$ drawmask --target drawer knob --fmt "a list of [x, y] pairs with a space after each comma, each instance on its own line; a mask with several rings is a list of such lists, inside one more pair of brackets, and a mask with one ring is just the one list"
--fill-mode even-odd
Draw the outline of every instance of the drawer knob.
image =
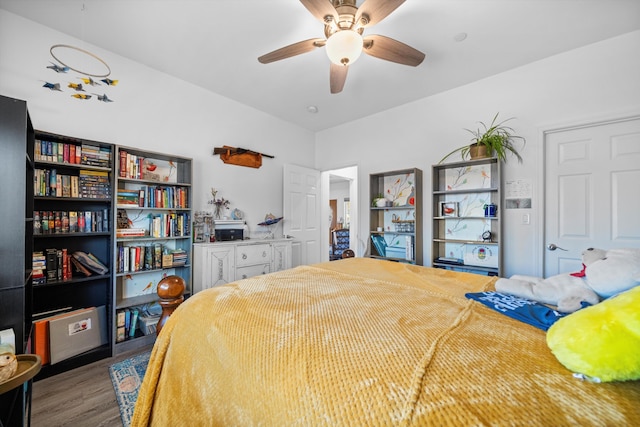
[[267, 257], [267, 253], [265, 250], [263, 253], [263, 257]]
[[243, 253], [242, 255], [242, 259], [247, 259], [247, 254]]

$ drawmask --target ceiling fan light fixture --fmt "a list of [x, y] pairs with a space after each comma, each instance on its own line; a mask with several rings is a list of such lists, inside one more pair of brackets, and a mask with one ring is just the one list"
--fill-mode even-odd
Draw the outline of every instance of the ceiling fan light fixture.
[[344, 66], [353, 64], [359, 57], [362, 52], [363, 46], [363, 39], [361, 35], [355, 31], [351, 30], [341, 30], [331, 35], [328, 39], [325, 46], [327, 54], [330, 60], [335, 64]]

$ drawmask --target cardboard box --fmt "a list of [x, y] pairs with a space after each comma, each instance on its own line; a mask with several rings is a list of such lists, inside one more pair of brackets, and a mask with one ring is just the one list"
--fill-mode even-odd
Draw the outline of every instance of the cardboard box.
[[49, 321], [49, 342], [51, 362], [53, 364], [101, 346], [103, 335], [101, 331], [101, 327], [100, 316], [97, 308], [92, 308], [85, 311], [54, 319]]

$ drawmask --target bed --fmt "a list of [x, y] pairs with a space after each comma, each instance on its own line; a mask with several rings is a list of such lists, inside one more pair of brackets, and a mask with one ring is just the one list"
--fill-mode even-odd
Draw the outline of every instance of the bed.
[[640, 382], [634, 381], [599, 384], [578, 380], [556, 360], [546, 344], [544, 331], [508, 317], [465, 297], [465, 293], [492, 290], [496, 278], [365, 258], [349, 258], [269, 274], [202, 291], [185, 301], [170, 317], [156, 341], [136, 405], [132, 425], [308, 426], [421, 425], [450, 426], [511, 425], [598, 425], [605, 426], [640, 425]]

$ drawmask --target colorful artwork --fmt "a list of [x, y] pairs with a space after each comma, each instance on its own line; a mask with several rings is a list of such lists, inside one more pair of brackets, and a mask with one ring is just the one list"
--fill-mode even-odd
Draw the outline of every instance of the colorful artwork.
[[171, 269], [161, 271], [145, 274], [128, 274], [123, 277], [123, 298], [129, 298], [142, 295], [155, 294], [157, 291], [157, 286], [160, 280], [170, 275], [175, 274], [175, 270]]
[[[491, 219], [484, 219], [484, 206], [492, 202], [491, 197], [491, 192], [482, 192], [480, 193], [448, 194], [446, 198], [446, 203], [455, 203], [457, 207], [457, 216], [444, 220], [445, 234], [448, 239], [482, 241], [483, 232], [491, 229]], [[446, 191], [474, 189], [491, 189], [491, 173], [490, 165], [476, 165], [446, 170], [445, 178]], [[456, 247], [453, 251], [457, 253], [457, 259], [465, 251]], [[468, 217], [480, 218], [472, 221], [468, 221]]]
[[445, 170], [446, 191], [457, 190], [462, 190], [484, 188], [491, 188], [491, 178], [490, 165], [475, 165], [466, 167], [454, 168]]
[[53, 91], [62, 91], [60, 88], [60, 83], [56, 83], [44, 82], [46, 83], [42, 86], [49, 89]]
[[407, 174], [384, 177], [384, 195], [387, 200], [391, 200], [394, 206], [398, 206], [415, 205], [415, 180], [413, 172]]

